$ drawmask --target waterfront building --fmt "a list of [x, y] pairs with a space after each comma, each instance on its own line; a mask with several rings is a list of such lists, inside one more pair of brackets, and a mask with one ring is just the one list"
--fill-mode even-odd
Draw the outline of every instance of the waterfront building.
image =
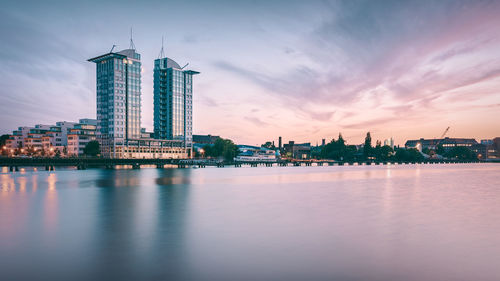
[[17, 130], [13, 131], [6, 143], [6, 149], [11, 154], [23, 155], [24, 154], [46, 156], [54, 156], [58, 150], [59, 151], [58, 155], [64, 156], [68, 145], [68, 137], [72, 129], [78, 124], [91, 124], [96, 125], [96, 119], [80, 119], [80, 123], [64, 121], [57, 122], [55, 125], [42, 125], [38, 124], [33, 127], [19, 127]]
[[64, 149], [67, 145], [67, 135], [70, 129], [74, 127], [76, 123], [75, 122], [61, 121], [56, 123], [56, 125], [49, 128], [42, 137], [42, 144], [43, 154], [50, 154], [56, 151], [62, 153]]
[[28, 131], [27, 135], [24, 140], [24, 143], [23, 147], [34, 151], [38, 151], [42, 149], [43, 147], [42, 138], [45, 134], [48, 130], [49, 131], [52, 126], [53, 125], [44, 125], [38, 124], [33, 128], [32, 128]]
[[487, 145], [493, 145], [493, 140], [491, 139], [482, 139], [480, 142], [480, 144]]
[[214, 144], [216, 140], [220, 138], [220, 136], [213, 136], [209, 134], [210, 135], [193, 135], [193, 143], [198, 144]]
[[141, 121], [141, 58], [140, 54], [136, 52], [135, 48], [130, 48], [116, 53], [112, 52], [87, 60], [96, 63], [97, 135], [96, 135], [101, 147], [101, 155], [108, 157], [114, 157], [118, 158], [123, 157], [129, 140], [140, 139], [141, 135], [140, 129]]
[[496, 144], [493, 140], [486, 142], [488, 144], [484, 144], [482, 140], [480, 144], [478, 144], [471, 146], [471, 150], [475, 152], [478, 157], [478, 159], [485, 160], [495, 160], [500, 158], [498, 147], [500, 147], [500, 138], [496, 138], [498, 143]]
[[23, 148], [25, 145], [25, 139], [28, 135], [29, 131], [34, 127], [18, 127], [18, 130], [13, 131], [12, 135], [10, 135], [6, 142], [6, 148], [10, 150], [8, 151], [14, 152], [12, 151], [18, 148]]
[[204, 153], [204, 148], [207, 144], [211, 146], [215, 144], [216, 140], [220, 138], [220, 136], [215, 136], [208, 134], [210, 135], [193, 135], [193, 151], [198, 153], [198, 155], [203, 155]]
[[76, 156], [83, 155], [85, 146], [91, 141], [96, 140], [97, 120], [93, 119], [80, 119], [80, 122], [73, 127], [69, 132], [67, 138], [67, 152], [68, 156]]
[[500, 137], [497, 137], [492, 140], [493, 144], [489, 147], [488, 152], [488, 159], [500, 159]]
[[309, 143], [296, 144], [294, 141], [289, 141], [289, 143], [283, 145], [283, 149], [286, 156], [291, 158], [298, 159], [309, 159], [311, 156], [311, 144]]
[[[54, 151], [59, 149], [61, 153], [65, 144], [63, 144], [62, 134], [62, 130], [61, 127], [57, 126], [52, 126], [42, 137], [42, 148], [43, 154], [49, 154]], [[64, 143], [67, 143], [65, 139]]]
[[246, 145], [237, 145], [239, 153], [234, 160], [238, 162], [272, 162], [276, 161], [279, 156], [279, 152], [275, 151], [275, 150], [263, 147], [252, 146]]
[[411, 148], [415, 148], [421, 151], [427, 149], [431, 149], [433, 150], [437, 148], [437, 146], [442, 146], [446, 152], [451, 149], [458, 146], [462, 146], [471, 148], [474, 145], [478, 144], [475, 139], [463, 138], [449, 138], [447, 137], [443, 139], [424, 139], [422, 138], [418, 140], [408, 140], [405, 144], [405, 149]]
[[476, 155], [478, 159], [483, 160], [487, 159], [488, 157], [488, 147], [490, 146], [480, 143], [473, 145], [470, 148]]
[[141, 128], [141, 138], [154, 138], [154, 132], [149, 132], [145, 129], [147, 128]]
[[192, 70], [186, 70], [173, 60], [166, 57], [162, 57], [154, 61], [154, 122], [154, 134], [157, 139], [161, 139], [181, 141], [190, 155], [192, 150], [193, 136], [192, 134], [193, 126], [192, 120], [193, 116], [193, 76], [200, 73]]
[[76, 122], [60, 121], [61, 122], [56, 122], [56, 127], [59, 127], [60, 129], [61, 134], [60, 143], [61, 146], [67, 146], [67, 135], [70, 130], [77, 124]]
[[100, 144], [102, 156], [114, 158], [191, 158], [192, 144], [192, 76], [198, 72], [183, 69], [175, 62], [167, 58], [155, 60], [154, 77], [155, 101], [154, 106], [155, 138], [152, 138], [150, 133], [141, 130], [141, 56], [136, 51], [131, 38], [131, 45], [129, 49], [117, 52], [112, 52], [87, 60], [96, 63], [97, 123], [96, 137]]

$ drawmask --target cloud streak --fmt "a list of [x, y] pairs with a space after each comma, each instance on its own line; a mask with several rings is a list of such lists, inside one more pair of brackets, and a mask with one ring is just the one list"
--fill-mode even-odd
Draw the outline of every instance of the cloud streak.
[[[381, 138], [397, 134], [405, 137], [426, 136], [427, 132], [448, 126], [451, 120], [469, 120], [466, 126], [456, 121], [457, 132], [465, 136], [473, 124], [488, 122], [499, 109], [494, 106], [483, 111], [485, 104], [499, 104], [500, 61], [497, 57], [500, 46], [499, 17], [500, 3], [493, 1], [310, 1], [256, 1], [251, 4], [215, 1], [211, 3], [169, 3], [168, 8], [177, 12], [167, 19], [161, 14], [164, 4], [140, 3], [141, 13], [134, 13], [140, 7], [130, 2], [114, 7], [113, 3], [103, 4], [102, 9], [94, 12], [93, 3], [80, 3], [68, 12], [66, 2], [43, 5], [34, 2], [26, 8], [14, 2], [7, 3], [0, 14], [0, 35], [4, 40], [0, 46], [0, 110], [9, 114], [0, 121], [0, 126], [5, 132], [18, 126], [95, 116], [95, 66], [85, 62], [86, 58], [108, 51], [112, 43], [127, 42], [128, 28], [131, 24], [137, 32], [135, 41], [143, 60], [143, 126], [152, 128], [152, 62], [158, 53], [161, 34], [167, 34], [166, 54], [181, 62], [188, 62], [203, 74], [195, 77], [195, 131], [223, 134], [243, 142], [251, 142], [281, 135], [301, 141], [336, 136], [340, 130], [346, 135], [361, 136], [363, 131], [378, 131]], [[500, 129], [492, 124], [492, 130], [482, 132], [483, 137], [500, 136]], [[193, 19], [177, 29], [172, 23], [182, 20], [186, 13]], [[38, 105], [37, 122], [27, 113]], [[242, 128], [243, 124], [255, 133], [250, 137]], [[110, 17], [105, 10], [112, 7], [116, 14]], [[231, 117], [231, 127], [220, 121]], [[133, 20], [124, 15], [136, 14]]]

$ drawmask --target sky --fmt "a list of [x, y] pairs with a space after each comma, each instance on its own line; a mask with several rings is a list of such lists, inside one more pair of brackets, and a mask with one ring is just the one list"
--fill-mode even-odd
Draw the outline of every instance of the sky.
[[107, 53], [115, 43], [119, 50], [129, 48], [131, 27], [136, 48], [142, 57], [142, 127], [153, 130], [153, 61], [158, 58], [163, 35], [166, 56], [201, 73], [194, 77], [194, 134], [210, 134], [232, 139], [237, 143], [256, 145], [283, 137], [283, 141], [310, 142], [314, 144], [337, 137], [340, 132], [350, 145], [361, 143], [369, 130], [374, 141], [393, 137], [397, 144], [403, 144], [407, 139], [440, 137], [446, 128], [451, 127], [447, 136], [486, 139], [500, 136], [500, 1], [49, 1], [2, 1], [0, 12], [0, 133], [9, 133], [18, 127], [96, 117], [95, 65], [86, 59]]

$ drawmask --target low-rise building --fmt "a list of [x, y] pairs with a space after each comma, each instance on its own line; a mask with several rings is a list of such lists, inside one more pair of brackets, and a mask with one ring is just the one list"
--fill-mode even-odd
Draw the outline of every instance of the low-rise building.
[[[67, 146], [67, 135], [72, 128], [77, 124], [79, 124], [75, 122], [61, 121], [60, 122], [56, 122], [56, 127], [58, 127], [60, 128], [61, 138], [61, 146]], [[92, 119], [87, 119], [90, 120]]]
[[25, 146], [25, 138], [27, 138], [29, 131], [34, 128], [32, 127], [19, 127], [18, 130], [13, 131], [12, 136], [11, 134], [9, 138], [6, 142], [6, 148], [13, 152], [15, 149], [22, 148]]
[[286, 156], [289, 157], [296, 159], [310, 159], [311, 155], [311, 144], [309, 143], [296, 144], [294, 141], [289, 141], [289, 143], [283, 145], [283, 149]]
[[43, 149], [43, 145], [42, 140], [43, 136], [49, 131], [52, 126], [50, 125], [35, 125], [35, 128], [30, 129], [28, 133], [26, 138], [24, 140], [24, 148], [29, 151], [35, 152], [40, 151]]
[[[78, 123], [65, 121], [61, 121], [53, 125], [43, 125], [39, 124], [32, 127], [20, 127], [11, 134], [6, 142], [6, 149], [10, 155], [21, 155], [25, 154], [32, 155], [47, 156], [64, 155], [68, 144], [68, 134], [73, 127]], [[79, 124], [92, 124], [95, 128], [96, 124], [96, 119], [81, 119]]]
[[116, 148], [123, 158], [149, 158], [168, 159], [191, 158], [191, 149], [186, 149], [184, 140], [166, 140], [150, 138], [151, 139], [141, 138], [139, 139], [129, 139], [126, 146], [120, 148]]
[[61, 129], [61, 127], [57, 126], [52, 126], [42, 137], [42, 150], [41, 154], [45, 156], [50, 156], [58, 152], [59, 150], [59, 154], [63, 152], [66, 140], [63, 140]]
[[245, 145], [237, 145], [239, 152], [238, 156], [233, 160], [241, 162], [273, 162], [277, 160], [279, 156], [279, 152], [268, 148], [262, 147], [253, 146]]
[[411, 148], [415, 148], [421, 151], [428, 149], [434, 150], [437, 149], [437, 146], [442, 146], [446, 152], [451, 149], [458, 146], [462, 146], [471, 148], [474, 145], [478, 144], [475, 139], [463, 138], [449, 138], [447, 137], [443, 139], [424, 139], [422, 138], [418, 140], [408, 140], [405, 144], [405, 148], [407, 149]]
[[491, 139], [482, 139], [480, 142], [480, 144], [487, 145], [491, 145], [493, 144], [493, 140]]
[[149, 132], [145, 129], [147, 128], [141, 128], [141, 138], [150, 139], [150, 138], [154, 138], [154, 132]]
[[500, 159], [500, 137], [499, 137], [492, 139], [492, 145], [488, 147], [488, 159], [489, 159], [493, 160]]
[[91, 141], [96, 140], [96, 136], [97, 120], [92, 120], [95, 122], [90, 122], [91, 119], [82, 119], [79, 124], [74, 125], [74, 126], [69, 132], [67, 136], [67, 152], [68, 156], [78, 156], [83, 154], [85, 146]]
[[217, 139], [221, 137], [217, 136], [213, 136], [209, 134], [210, 135], [193, 135], [193, 143], [200, 144], [214, 144]]

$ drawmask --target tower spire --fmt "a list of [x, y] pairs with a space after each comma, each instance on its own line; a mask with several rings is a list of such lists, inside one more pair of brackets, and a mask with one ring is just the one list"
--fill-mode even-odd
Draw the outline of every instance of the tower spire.
[[134, 50], [136, 49], [135, 45], [133, 41], [133, 35], [132, 31], [133, 31], [131, 26], [130, 31], [130, 46], [129, 48]]
[[162, 36], [162, 42], [161, 49], [159, 55], [159, 57], [157, 58], [161, 59], [165, 57], [164, 50], [164, 36]]

